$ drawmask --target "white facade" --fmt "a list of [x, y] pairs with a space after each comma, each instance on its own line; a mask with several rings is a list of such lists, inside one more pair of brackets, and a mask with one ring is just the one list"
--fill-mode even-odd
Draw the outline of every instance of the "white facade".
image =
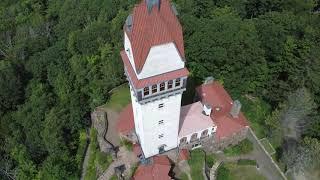
[[125, 51], [134, 70], [136, 74], [138, 79], [142, 79], [158, 75], [177, 70], [181, 69], [185, 67], [185, 64], [180, 55], [178, 50], [173, 42], [165, 44], [154, 46], [150, 49], [149, 53], [146, 59], [146, 61], [140, 73], [137, 73], [135, 66], [134, 58], [131, 43], [126, 33], [124, 33], [124, 43]]
[[169, 43], [156, 46], [153, 46], [150, 50], [145, 63], [142, 70], [138, 75], [138, 79], [142, 79], [158, 75], [177, 70], [181, 69], [185, 67], [185, 64], [180, 55], [179, 52], [174, 43]]
[[153, 101], [143, 104], [138, 102], [134, 94], [133, 90], [131, 90], [131, 96], [134, 116], [135, 130], [140, 142], [140, 144], [146, 158], [159, 154], [160, 147], [163, 147], [165, 151], [178, 147], [178, 137], [179, 125], [180, 113], [181, 101], [182, 93], [181, 93], [157, 100]]

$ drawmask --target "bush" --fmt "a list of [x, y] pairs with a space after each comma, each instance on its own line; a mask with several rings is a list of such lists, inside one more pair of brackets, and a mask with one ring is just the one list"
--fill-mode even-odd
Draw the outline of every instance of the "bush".
[[108, 168], [110, 164], [111, 164], [113, 160], [111, 155], [100, 151], [99, 150], [96, 154], [96, 158], [99, 165], [104, 169]]
[[214, 154], [209, 154], [211, 155], [207, 155], [206, 158], [206, 163], [209, 168], [210, 168], [215, 164], [216, 160], [216, 158]]
[[232, 179], [230, 177], [230, 170], [223, 164], [218, 168], [217, 173], [217, 180], [228, 180]]
[[227, 156], [237, 156], [242, 154], [246, 154], [252, 151], [253, 149], [253, 144], [247, 139], [244, 140], [239, 143], [239, 144], [225, 149], [224, 152]]
[[251, 165], [256, 166], [257, 164], [255, 160], [245, 159], [239, 159], [237, 162], [238, 165]]
[[125, 146], [128, 151], [133, 151], [133, 144], [127, 140], [125, 139], [123, 140], [122, 140], [120, 144], [122, 145], [120, 146]]

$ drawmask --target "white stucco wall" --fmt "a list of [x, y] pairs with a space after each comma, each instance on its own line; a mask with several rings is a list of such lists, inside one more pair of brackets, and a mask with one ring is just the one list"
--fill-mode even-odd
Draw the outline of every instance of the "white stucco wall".
[[180, 140], [185, 137], [187, 137], [187, 142], [189, 143], [191, 139], [191, 136], [195, 133], [197, 133], [197, 138], [200, 138], [201, 137], [201, 133], [206, 130], [208, 130], [208, 134], [209, 136], [213, 135], [216, 131], [217, 130], [217, 126], [213, 126], [213, 127], [206, 128], [190, 134], [186, 136], [182, 137], [180, 137], [178, 138], [178, 142], [180, 145]]
[[[179, 94], [144, 104], [142, 104], [135, 102], [135, 98], [131, 92], [131, 94], [136, 132], [140, 139], [140, 144], [146, 158], [155, 155], [159, 153], [159, 146], [166, 144], [165, 151], [178, 147], [178, 138], [179, 122], [180, 114], [181, 100], [182, 94]], [[159, 104], [164, 103], [164, 108], [159, 108]], [[159, 120], [164, 120], [164, 123], [159, 125]], [[163, 134], [163, 138], [157, 137], [161, 134]]]
[[142, 70], [138, 75], [138, 79], [142, 79], [169, 72], [176, 70], [181, 69], [185, 67], [185, 64], [180, 55], [179, 52], [174, 43], [170, 43], [164, 44], [152, 47], [150, 50], [145, 63]]
[[134, 70], [135, 72], [135, 66], [133, 54], [131, 43], [125, 31], [124, 36], [124, 45], [125, 51]]

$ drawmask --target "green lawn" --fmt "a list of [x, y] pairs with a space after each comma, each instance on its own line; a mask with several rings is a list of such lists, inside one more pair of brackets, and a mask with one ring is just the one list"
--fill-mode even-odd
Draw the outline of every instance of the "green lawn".
[[121, 111], [126, 105], [130, 103], [131, 99], [130, 96], [130, 92], [128, 84], [124, 84], [113, 90], [113, 91], [110, 98], [105, 106], [105, 107], [110, 108], [116, 111]]
[[266, 180], [266, 179], [256, 168], [256, 166], [248, 165], [239, 165], [235, 163], [227, 163], [222, 165], [221, 165], [218, 170], [217, 180]]
[[210, 168], [215, 164], [216, 160], [216, 156], [213, 154], [207, 154], [206, 157], [206, 163], [209, 168]]
[[263, 145], [266, 150], [270, 155], [275, 153], [275, 150], [269, 142], [267, 138], [264, 138], [260, 140], [261, 144]]
[[237, 145], [226, 148], [223, 150], [224, 154], [228, 156], [236, 156], [249, 153], [253, 150], [253, 144], [247, 139], [246, 139], [242, 141]]
[[271, 110], [271, 106], [262, 100], [255, 98], [241, 97], [240, 100], [242, 104], [242, 110], [244, 113], [249, 122], [250, 126], [253, 130], [258, 138], [264, 138], [266, 135], [265, 118], [270, 114]]
[[204, 152], [199, 149], [198, 149], [191, 151], [191, 158], [189, 158], [188, 163], [191, 169], [191, 176], [193, 180], [202, 180], [204, 179], [203, 174], [203, 167], [205, 160], [205, 156]]

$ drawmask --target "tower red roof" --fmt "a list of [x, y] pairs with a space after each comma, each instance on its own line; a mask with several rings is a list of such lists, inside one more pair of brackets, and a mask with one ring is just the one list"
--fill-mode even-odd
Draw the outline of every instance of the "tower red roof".
[[133, 10], [132, 18], [132, 22], [131, 29], [125, 26], [124, 29], [128, 36], [130, 40], [132, 47], [133, 55], [135, 63], [135, 68], [138, 72], [142, 70], [151, 47], [157, 45], [166, 44], [164, 43], [174, 42], [179, 52], [181, 57], [184, 59], [185, 56], [184, 49], [183, 35], [182, 28], [173, 10], [169, 0], [161, 0], [159, 7], [153, 6], [150, 12], [147, 7], [147, 1], [142, 0], [140, 4], [136, 5]]
[[171, 168], [171, 165], [169, 160], [167, 156], [154, 156], [152, 159], [153, 163], [149, 165], [139, 165], [138, 169], [137, 169], [133, 178], [135, 180], [169, 180], [171, 179], [169, 175], [168, 174]]

